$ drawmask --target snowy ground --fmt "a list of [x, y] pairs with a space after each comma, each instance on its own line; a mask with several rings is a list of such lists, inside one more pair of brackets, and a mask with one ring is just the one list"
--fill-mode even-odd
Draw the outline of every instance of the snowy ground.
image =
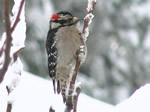
[[[48, 111], [51, 105], [54, 109], [55, 107], [56, 112], [63, 112], [64, 108], [64, 107], [61, 95], [55, 95], [53, 92], [52, 82], [48, 80], [44, 79], [41, 78], [29, 73], [25, 72], [24, 71], [21, 77], [20, 83], [16, 89], [12, 92], [10, 97], [9, 98], [7, 96], [7, 92], [3, 90], [5, 89], [4, 88], [0, 88], [0, 107], [4, 107], [4, 106], [7, 102], [7, 97], [9, 101], [13, 101], [15, 99], [13, 106], [12, 112], [50, 112]], [[99, 101], [81, 93], [79, 97], [78, 108], [78, 112], [150, 112], [149, 104], [150, 100], [150, 84], [146, 84], [146, 85], [137, 90], [131, 97], [116, 106], [113, 106], [109, 104]], [[6, 107], [4, 108], [0, 108], [0, 112], [5, 112]]]
[[[64, 112], [61, 110], [64, 110], [64, 105], [61, 104], [63, 104], [61, 95], [56, 95], [53, 93], [53, 89], [52, 84], [49, 80], [46, 80], [28, 73], [24, 72], [23, 73], [21, 77], [21, 81], [17, 88], [16, 92], [14, 92], [13, 100], [14, 99], [16, 99], [14, 104], [13, 111], [11, 112], [48, 112], [49, 109], [52, 104], [52, 107], [56, 109], [56, 112]], [[115, 107], [113, 106], [108, 104], [97, 100], [90, 97], [84, 94], [80, 94], [79, 98], [78, 107], [78, 112], [112, 112], [112, 109]]]
[[150, 84], [146, 84], [146, 85], [137, 90], [132, 96], [123, 102], [119, 104], [115, 107], [115, 112], [150, 112]]

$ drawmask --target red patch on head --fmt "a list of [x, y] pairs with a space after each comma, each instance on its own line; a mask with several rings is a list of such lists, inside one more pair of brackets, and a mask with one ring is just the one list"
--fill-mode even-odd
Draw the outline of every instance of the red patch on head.
[[61, 17], [57, 14], [53, 14], [50, 19], [52, 20], [56, 20]]

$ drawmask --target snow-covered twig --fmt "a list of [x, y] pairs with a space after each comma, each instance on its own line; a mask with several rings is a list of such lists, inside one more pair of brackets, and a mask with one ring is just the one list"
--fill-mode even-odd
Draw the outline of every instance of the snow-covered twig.
[[14, 63], [16, 61], [18, 57], [18, 53], [24, 49], [24, 47], [22, 47], [19, 49], [15, 52], [14, 52], [13, 57]]
[[11, 34], [10, 28], [11, 30], [10, 26], [10, 22], [9, 11], [9, 0], [4, 0], [5, 6], [5, 11], [4, 9], [5, 13], [4, 11], [5, 17], [5, 22], [6, 36], [6, 47], [4, 52], [5, 56], [3, 67], [0, 69], [0, 84], [2, 82], [5, 74], [8, 68], [10, 61], [10, 51], [12, 39]]
[[94, 8], [96, 4], [96, 0], [88, 0], [88, 5], [87, 10], [88, 14], [85, 16], [84, 20], [84, 24], [82, 32], [82, 39], [84, 42], [83, 43], [86, 41], [89, 34], [89, 30], [88, 27], [91, 23], [94, 16], [93, 13]]
[[6, 39], [2, 44], [1, 48], [0, 49], [0, 56], [1, 58], [4, 48], [5, 43], [6, 45]]
[[75, 100], [74, 105], [74, 112], [77, 112], [77, 108], [78, 98], [81, 91], [81, 89], [82, 88], [78, 87], [76, 89], [76, 94], [74, 96], [74, 102]]
[[77, 57], [77, 61], [75, 62], [77, 62], [75, 68], [74, 73], [72, 77], [72, 79], [70, 85], [69, 91], [69, 95], [66, 102], [66, 108], [67, 112], [70, 112], [73, 108], [74, 111], [72, 112], [76, 112], [76, 108], [74, 107], [77, 107], [78, 96], [79, 96], [80, 93], [76, 93], [78, 94], [77, 98], [76, 96], [75, 98], [73, 92], [75, 91], [76, 92], [80, 92], [75, 90], [77, 89], [75, 88], [74, 88], [76, 80], [77, 75], [79, 70], [80, 65], [80, 61], [78, 61], [79, 59], [79, 57]]
[[[22, 45], [22, 42], [18, 41], [16, 41], [19, 33], [22, 28], [23, 33], [21, 32], [22, 37], [20, 37], [22, 41], [23, 40], [24, 41], [26, 36], [25, 35], [26, 28], [25, 23], [24, 16], [21, 12], [23, 9], [24, 11], [24, 0], [19, 0], [21, 1], [15, 0], [14, 0], [15, 4], [13, 8], [17, 13], [11, 12], [13, 13], [13, 19], [15, 20], [13, 24], [11, 26], [12, 18], [10, 18], [9, 10], [10, 4], [10, 0], [4, 0], [4, 6], [5, 24], [5, 28], [6, 32], [4, 33], [2, 37], [3, 41], [0, 40], [0, 41], [2, 44], [0, 47], [0, 83], [0, 87], [3, 91], [0, 94], [4, 92], [5, 93], [6, 93], [6, 97], [4, 102], [0, 100], [0, 103], [6, 105], [3, 107], [2, 108], [1, 106], [0, 111], [5, 109], [5, 107], [6, 106], [7, 107], [6, 112], [11, 112], [12, 106], [14, 100], [12, 96], [13, 91], [17, 86], [20, 79], [20, 76], [22, 72], [22, 64], [17, 55], [18, 55], [19, 52], [24, 49], [24, 45]], [[17, 3], [20, 3], [20, 6], [19, 4], [17, 8]], [[17, 26], [21, 26], [21, 29], [17, 28], [19, 27]], [[10, 27], [12, 26], [12, 28]], [[16, 43], [17, 42], [19, 43]], [[6, 89], [3, 89], [4, 88]]]
[[24, 0], [22, 0], [20, 4], [20, 5], [16, 19], [11, 29], [11, 32], [13, 32], [16, 26], [20, 20], [20, 15], [24, 4]]
[[[18, 13], [15, 21], [11, 29], [11, 25], [9, 13], [9, 0], [4, 0], [5, 2], [5, 23], [6, 35], [6, 39], [5, 41], [0, 49], [0, 57], [2, 54], [4, 50], [5, 57], [4, 59], [4, 63], [2, 67], [1, 69], [0, 67], [0, 83], [2, 82], [4, 77], [9, 65], [11, 59], [10, 54], [11, 45], [12, 41], [12, 35], [11, 33], [13, 32], [17, 25], [20, 20], [20, 16], [21, 12], [22, 9], [24, 4], [24, 0], [21, 1]], [[17, 55], [20, 51], [24, 49], [24, 47], [22, 47], [18, 49], [13, 55], [14, 61], [18, 60], [17, 59]], [[5, 44], [6, 46], [5, 51], [4, 48]]]
[[[79, 70], [81, 60], [82, 60], [80, 56], [80, 52], [79, 54], [77, 54], [76, 64], [73, 76], [71, 81], [69, 91], [70, 89], [68, 98], [66, 102], [66, 111], [69, 112], [73, 109], [73, 112], [77, 112], [77, 105], [78, 99], [81, 89], [80, 87], [76, 87], [74, 88], [76, 80], [77, 75]], [[88, 0], [88, 5], [87, 10], [88, 14], [85, 16], [83, 30], [82, 29], [82, 34], [81, 41], [82, 39], [82, 44], [81, 46], [85, 44], [88, 36], [89, 35], [89, 31], [88, 28], [90, 24], [91, 23], [94, 16], [92, 13], [93, 13], [94, 8], [96, 4], [96, 0]], [[74, 91], [77, 94], [73, 94]]]

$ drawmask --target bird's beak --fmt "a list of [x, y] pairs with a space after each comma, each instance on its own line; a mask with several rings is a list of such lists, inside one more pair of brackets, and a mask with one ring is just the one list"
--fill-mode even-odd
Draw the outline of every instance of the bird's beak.
[[80, 21], [80, 19], [76, 17], [73, 17], [73, 23], [76, 23]]

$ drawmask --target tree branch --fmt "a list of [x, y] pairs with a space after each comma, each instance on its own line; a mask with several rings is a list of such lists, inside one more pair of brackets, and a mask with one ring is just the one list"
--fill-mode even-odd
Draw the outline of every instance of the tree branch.
[[18, 50], [13, 54], [13, 58], [14, 62], [16, 61], [18, 57], [18, 53], [20, 52], [25, 48], [23, 47]]
[[1, 57], [4, 49], [5, 43], [6, 45], [6, 40], [5, 40], [1, 48], [0, 49], [0, 57]]
[[[74, 72], [70, 85], [69, 91], [69, 95], [67, 99], [66, 104], [67, 107], [66, 108], [67, 112], [70, 112], [73, 108], [74, 110], [74, 112], [76, 112], [76, 108], [73, 107], [77, 107], [77, 103], [78, 99], [76, 98], [78, 98], [79, 94], [79, 92], [77, 97], [76, 97], [73, 96], [73, 92], [76, 91], [76, 92], [78, 91], [74, 90], [75, 88], [74, 87], [76, 80], [77, 75], [79, 70], [80, 64], [79, 57], [77, 57], [76, 65], [75, 68]], [[74, 99], [72, 98], [74, 97]]]
[[[80, 62], [81, 60], [79, 56], [80, 54], [81, 53], [77, 54], [76, 64], [74, 72], [70, 85], [69, 91], [69, 95], [66, 102], [66, 111], [69, 112], [73, 109], [73, 112], [77, 112], [77, 104], [79, 95], [81, 91], [81, 88], [77, 87], [77, 88], [74, 88], [74, 87], [76, 80], [77, 75], [79, 70], [80, 64]], [[89, 32], [88, 31], [89, 24], [90, 24], [94, 16], [92, 13], [93, 13], [94, 8], [96, 4], [96, 0], [92, 0], [92, 1], [89, 0], [88, 3], [87, 11], [88, 13], [84, 20], [84, 24], [82, 32], [82, 38], [81, 36], [82, 45], [85, 45], [86, 43], [86, 42], [88, 35]], [[77, 94], [78, 95], [73, 95], [74, 90], [75, 91]], [[75, 90], [73, 89], [77, 89]]]
[[81, 88], [79, 87], [77, 87], [76, 90], [77, 95], [74, 96], [74, 108], [73, 112], [77, 112], [77, 108], [78, 98], [81, 91]]
[[12, 108], [12, 104], [10, 104], [8, 103], [6, 112], [11, 112]]
[[3, 66], [0, 70], [0, 84], [2, 82], [5, 74], [8, 68], [8, 66], [10, 62], [11, 58], [10, 60], [10, 51], [12, 39], [11, 35], [10, 24], [9, 9], [9, 1], [11, 0], [4, 0], [4, 4], [5, 2], [4, 7], [5, 22], [6, 37], [6, 48], [4, 52], [5, 53], [5, 57]]
[[24, 0], [22, 0], [20, 3], [20, 5], [16, 19], [11, 29], [11, 33], [12, 33], [20, 20], [20, 15], [24, 4]]
[[[7, 104], [7, 108], [6, 112], [11, 112], [12, 108], [12, 104], [10, 103]], [[10, 90], [8, 86], [6, 86], [6, 89], [8, 93], [8, 96], [10, 94]]]
[[92, 13], [93, 13], [95, 5], [96, 5], [96, 0], [92, 0], [92, 3], [90, 3], [90, 0], [89, 1], [87, 9], [88, 14], [87, 15], [84, 20], [84, 24], [82, 32], [82, 35], [83, 45], [84, 43], [87, 39], [88, 35], [86, 34], [88, 34], [88, 30], [87, 30], [89, 25], [91, 22], [93, 18], [94, 17]]
[[[6, 38], [2, 45], [0, 49], [0, 57], [3, 56], [4, 53], [4, 62], [0, 63], [1, 65], [2, 63], [2, 67], [0, 69], [0, 84], [1, 84], [7, 71], [12, 57], [10, 57], [10, 55], [12, 44], [12, 37], [11, 33], [13, 32], [20, 19], [20, 16], [21, 12], [24, 2], [24, 0], [21, 1], [18, 13], [17, 12], [17, 16], [12, 28], [11, 27], [10, 17], [9, 14], [10, 0], [4, 0], [4, 10], [5, 22]], [[11, 112], [12, 108], [12, 102], [8, 100], [7, 108], [6, 112]], [[14, 62], [17, 60], [17, 55], [23, 48], [24, 47], [20, 48], [13, 54]], [[6, 89], [8, 93], [8, 97], [9, 96], [11, 92], [11, 88], [10, 90], [11, 87], [8, 87], [6, 84]], [[14, 83], [13, 80], [12, 83]], [[10, 75], [12, 75], [11, 73]]]
[[[5, 5], [4, 8], [5, 22], [6, 38], [6, 39], [1, 49], [0, 50], [0, 55], [2, 55], [3, 50], [5, 55], [4, 63], [1, 69], [0, 70], [0, 83], [2, 82], [6, 72], [10, 63], [11, 58], [10, 55], [10, 50], [12, 41], [12, 37], [11, 34], [14, 30], [16, 27], [16, 26], [20, 20], [20, 16], [21, 12], [22, 9], [24, 4], [24, 0], [22, 0], [20, 4], [19, 11], [18, 11], [16, 19], [11, 29], [11, 26], [9, 14], [9, 1], [11, 0], [4, 0]], [[13, 54], [14, 61], [15, 60], [17, 59], [17, 54], [22, 50], [24, 49], [22, 48], [21, 48]], [[6, 44], [6, 48], [4, 49], [5, 44]]]
[[55, 112], [55, 110], [51, 107], [50, 106], [49, 112]]

